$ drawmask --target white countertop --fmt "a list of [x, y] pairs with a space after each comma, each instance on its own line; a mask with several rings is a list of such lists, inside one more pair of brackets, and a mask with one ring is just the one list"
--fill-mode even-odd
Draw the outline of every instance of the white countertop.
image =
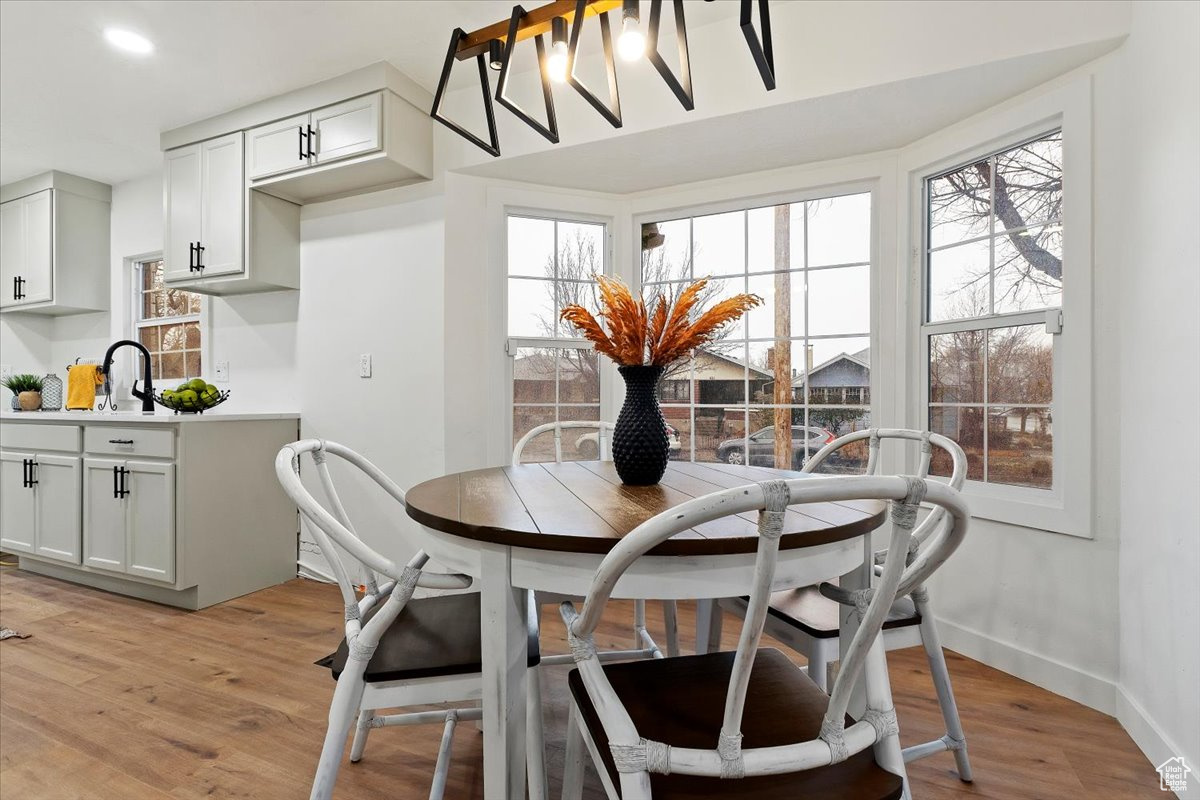
[[226, 412], [215, 409], [202, 414], [175, 414], [164, 410], [151, 413], [136, 411], [64, 411], [48, 412], [42, 411], [20, 412], [3, 409], [0, 413], [0, 422], [55, 423], [165, 424], [244, 421], [259, 420], [276, 420], [299, 419], [299, 412], [250, 412], [246, 413]]

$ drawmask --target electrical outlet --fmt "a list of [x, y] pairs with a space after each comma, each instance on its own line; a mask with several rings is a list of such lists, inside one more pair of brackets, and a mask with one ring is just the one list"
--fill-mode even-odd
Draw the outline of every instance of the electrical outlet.
[[215, 363], [215, 374], [214, 381], [220, 383], [225, 383], [229, 381], [229, 361], [220, 361]]
[[361, 378], [370, 378], [372, 375], [372, 359], [371, 354], [365, 353], [360, 355], [359, 360], [359, 374]]

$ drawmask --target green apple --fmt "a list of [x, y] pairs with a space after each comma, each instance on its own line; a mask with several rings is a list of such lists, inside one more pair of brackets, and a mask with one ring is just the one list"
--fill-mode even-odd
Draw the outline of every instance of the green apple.
[[201, 378], [195, 378], [188, 382], [188, 388], [198, 393], [204, 391], [207, 386], [207, 384], [205, 380]]
[[199, 406], [199, 398], [196, 391], [190, 389], [186, 389], [176, 393], [175, 398], [181, 408], [194, 408]]
[[219, 390], [214, 386], [209, 383], [203, 391], [199, 393], [199, 400], [207, 407], [215, 405], [219, 398]]

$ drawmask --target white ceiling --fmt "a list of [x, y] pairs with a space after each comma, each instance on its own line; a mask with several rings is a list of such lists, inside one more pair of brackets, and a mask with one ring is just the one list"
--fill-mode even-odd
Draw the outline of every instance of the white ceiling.
[[[507, 18], [513, 0], [442, 0], [423, 2], [366, 2], [362, 0], [263, 2], [142, 2], [115, 0], [43, 2], [6, 0], [0, 4], [0, 184], [53, 168], [112, 183], [143, 175], [160, 165], [159, 132], [325, 79], [386, 59], [432, 92], [435, 87], [452, 28], [471, 30]], [[113, 50], [101, 35], [108, 26], [128, 28], [151, 39], [157, 48], [153, 56], [138, 58]], [[738, 3], [722, 0], [716, 3], [688, 2], [689, 21], [696, 26], [735, 13]]]
[[463, 170], [472, 174], [548, 185], [624, 194], [675, 185], [898, 148], [951, 125], [1092, 60], [1117, 46], [1120, 40], [1114, 39], [1014, 58], [926, 76], [645, 131], [488, 162]]

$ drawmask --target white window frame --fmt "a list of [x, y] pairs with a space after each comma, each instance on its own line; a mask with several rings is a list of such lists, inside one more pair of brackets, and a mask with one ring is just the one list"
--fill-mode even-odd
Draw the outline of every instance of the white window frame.
[[[509, 336], [508, 301], [509, 272], [508, 267], [508, 219], [514, 216], [569, 223], [599, 224], [604, 226], [602, 257], [602, 274], [614, 275], [613, 217], [602, 215], [505, 204], [503, 208], [503, 220], [500, 247], [503, 264], [503, 284], [501, 314], [502, 329], [505, 333], [505, 408], [504, 415], [506, 436], [512, 437], [516, 404], [513, 397], [513, 386], [516, 355], [523, 348], [566, 349], [593, 350], [593, 343], [581, 337], [525, 337]], [[615, 407], [610, 386], [615, 376], [615, 370], [609, 359], [597, 354], [600, 381], [599, 420], [615, 420]], [[556, 359], [556, 390], [554, 403], [521, 404], [555, 408], [556, 415], [560, 407], [585, 407], [592, 404], [573, 403], [561, 404], [558, 397], [558, 368]], [[548, 283], [552, 280], [530, 276], [531, 280], [541, 280]], [[557, 232], [554, 257], [558, 258]]]
[[[667, 207], [649, 211], [639, 211], [632, 216], [631, 264], [634, 270], [631, 283], [637, 292], [642, 292], [641, 245], [640, 229], [644, 224], [812, 201], [847, 195], [868, 193], [871, 197], [869, 272], [871, 305], [867, 338], [872, 355], [870, 378], [871, 403], [866, 404], [873, 425], [880, 426], [884, 410], [879, 402], [880, 372], [877, 368], [880, 339], [882, 266], [880, 262], [880, 244], [881, 204], [887, 200], [876, 177], [858, 178], [843, 177], [827, 183], [818, 179], [800, 177], [807, 175], [842, 174], [846, 171], [844, 165], [834, 165], [816, 173], [787, 171], [768, 177], [766, 182], [778, 184], [791, 174], [798, 189], [776, 189], [766, 194], [735, 195], [719, 201]], [[689, 406], [692, 429], [689, 460], [695, 461], [695, 430], [696, 410], [695, 397], [691, 396]], [[743, 400], [746, 435], [750, 436], [749, 413], [752, 408], [774, 408], [770, 405], [752, 405]], [[809, 404], [807, 387], [802, 401], [788, 407], [805, 409], [804, 425], [808, 425], [808, 410]], [[749, 378], [747, 370], [743, 377], [745, 397], [749, 398]], [[849, 338], [857, 334], [811, 337], [816, 339]], [[747, 187], [758, 185], [762, 178], [754, 175], [758, 179], [745, 182]], [[736, 188], [740, 182], [725, 182], [724, 188]], [[823, 265], [819, 270], [848, 265]], [[665, 405], [680, 406], [686, 404], [664, 401]]]
[[[901, 205], [901, 252], [909, 264], [906, 276], [908, 288], [905, 336], [909, 366], [904, 372], [917, 380], [906, 389], [909, 425], [923, 429], [928, 427], [928, 338], [931, 333], [1043, 323], [1054, 335], [1052, 407], [1063, 411], [1054, 415], [1053, 485], [1050, 490], [968, 481], [964, 489], [974, 516], [1017, 525], [1086, 538], [1093, 538], [1092, 483], [1092, 162], [1091, 76], [1081, 76], [1034, 98], [1006, 104], [918, 142], [899, 153], [899, 180], [906, 189]], [[1056, 130], [1062, 129], [1064, 196], [1062, 221], [1063, 235], [1064, 285], [1062, 307], [979, 319], [925, 323], [926, 179]]]
[[[163, 260], [163, 253], [151, 253], [127, 259], [130, 269], [129, 339], [140, 341], [140, 332], [142, 328], [190, 322], [198, 322], [201, 337], [200, 352], [202, 371], [210, 363], [209, 298], [201, 293], [200, 313], [152, 319], [142, 319], [142, 303], [143, 293], [142, 269], [145, 264]], [[141, 380], [142, 374], [141, 359], [135, 358], [131, 360], [130, 380]], [[153, 374], [154, 381], [158, 381], [162, 376]]]

